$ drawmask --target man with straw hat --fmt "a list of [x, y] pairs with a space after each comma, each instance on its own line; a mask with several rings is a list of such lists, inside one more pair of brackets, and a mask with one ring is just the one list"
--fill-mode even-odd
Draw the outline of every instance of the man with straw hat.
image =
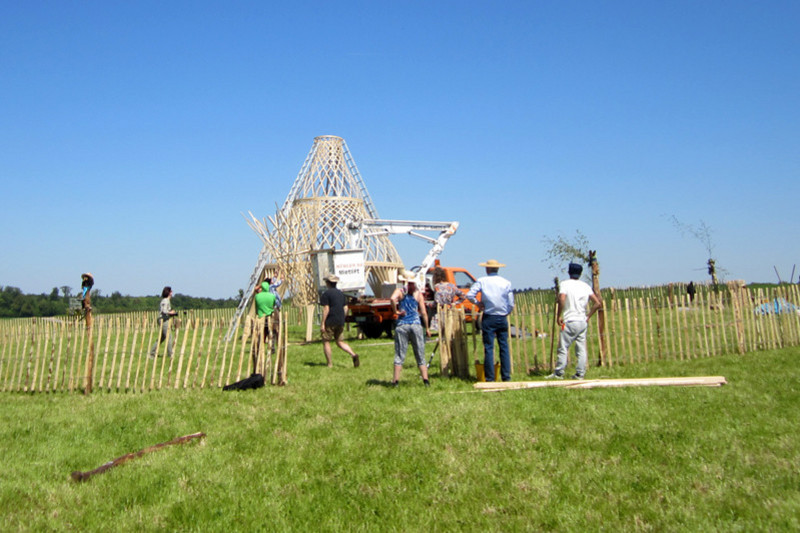
[[[514, 297], [510, 281], [502, 277], [498, 273], [499, 268], [507, 266], [493, 259], [478, 264], [485, 267], [486, 275], [478, 279], [472, 286], [465, 297], [478, 307], [482, 312], [481, 326], [484, 349], [484, 365], [485, 377], [487, 382], [495, 381], [494, 362], [494, 342], [496, 337], [498, 344], [502, 381], [511, 381], [511, 368], [508, 341], [508, 316], [514, 308]], [[480, 302], [476, 297], [480, 292], [481, 296]]]
[[395, 352], [393, 377], [392, 386], [397, 386], [407, 352], [409, 342], [412, 347], [419, 370], [425, 386], [429, 386], [428, 370], [425, 358], [425, 333], [428, 329], [428, 319], [426, 307], [422, 294], [418, 289], [416, 276], [413, 272], [405, 271], [398, 276], [399, 280], [406, 283], [405, 287], [395, 289], [391, 297], [392, 310], [397, 316], [394, 338]]
[[344, 328], [346, 312], [346, 297], [336, 286], [340, 278], [334, 274], [328, 274], [324, 279], [328, 289], [321, 294], [320, 303], [322, 310], [321, 331], [323, 343], [323, 350], [328, 367], [333, 367], [331, 341], [335, 342], [338, 347], [350, 355], [354, 367], [358, 368], [360, 364], [360, 358], [342, 338]]

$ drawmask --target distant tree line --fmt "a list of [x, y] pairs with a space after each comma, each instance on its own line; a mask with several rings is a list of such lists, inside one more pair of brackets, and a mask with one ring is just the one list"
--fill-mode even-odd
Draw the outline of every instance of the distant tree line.
[[[0, 317], [6, 318], [27, 317], [44, 317], [68, 314], [70, 298], [73, 296], [71, 286], [54, 287], [49, 294], [26, 294], [16, 287], [0, 287]], [[160, 295], [146, 296], [128, 296], [116, 291], [109, 296], [104, 296], [97, 288], [91, 291], [92, 308], [95, 313], [108, 313], [142, 311], [158, 311]], [[239, 298], [217, 299], [187, 296], [182, 294], [175, 294], [172, 299], [172, 307], [177, 310], [186, 309], [207, 309], [234, 308], [238, 306]]]

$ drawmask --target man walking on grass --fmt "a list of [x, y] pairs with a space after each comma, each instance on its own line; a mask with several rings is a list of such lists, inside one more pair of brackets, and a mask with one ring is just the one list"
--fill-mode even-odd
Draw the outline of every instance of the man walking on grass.
[[360, 363], [359, 357], [342, 338], [345, 321], [346, 309], [346, 298], [343, 292], [335, 287], [339, 280], [338, 276], [331, 274], [325, 277], [327, 290], [321, 294], [320, 304], [323, 308], [321, 329], [324, 353], [328, 367], [333, 367], [330, 341], [335, 341], [336, 345], [351, 356], [354, 367], [359, 367]]
[[[569, 348], [574, 342], [577, 361], [576, 372], [570, 379], [584, 379], [587, 363], [586, 336], [589, 318], [597, 311], [603, 308], [603, 303], [588, 284], [579, 279], [583, 269], [580, 264], [570, 263], [568, 267], [569, 279], [560, 283], [556, 315], [561, 329], [559, 342], [557, 363], [553, 374], [546, 377], [550, 379], [563, 379], [567, 364]], [[587, 314], [586, 307], [590, 299], [593, 304]]]

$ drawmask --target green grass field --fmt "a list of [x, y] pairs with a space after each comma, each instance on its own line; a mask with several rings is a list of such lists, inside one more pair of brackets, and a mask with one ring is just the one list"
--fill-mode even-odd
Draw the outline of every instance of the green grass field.
[[[577, 390], [550, 388], [487, 393], [475, 392], [470, 382], [440, 378], [433, 369], [431, 388], [423, 387], [410, 353], [399, 388], [391, 388], [392, 341], [352, 341], [363, 363], [355, 370], [346, 355], [334, 348], [334, 369], [325, 367], [320, 343], [290, 347], [288, 386], [237, 392], [216, 389], [156, 391], [142, 394], [0, 394], [0, 455], [3, 464], [0, 488], [0, 530], [6, 531], [232, 531], [797, 531], [800, 526], [800, 376], [798, 348], [680, 361], [665, 361], [590, 369], [589, 378], [724, 375], [730, 384], [720, 388], [661, 387]], [[73, 470], [90, 470], [127, 453], [198, 431], [208, 434], [204, 439], [155, 451], [79, 484], [69, 479]]]

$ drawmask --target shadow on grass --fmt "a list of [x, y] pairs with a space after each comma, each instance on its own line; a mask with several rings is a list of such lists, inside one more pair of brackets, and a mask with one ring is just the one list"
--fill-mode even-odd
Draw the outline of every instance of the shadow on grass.
[[380, 386], [388, 388], [394, 388], [392, 384], [392, 381], [386, 380], [373, 379], [369, 379], [366, 383], [369, 387], [376, 386]]

